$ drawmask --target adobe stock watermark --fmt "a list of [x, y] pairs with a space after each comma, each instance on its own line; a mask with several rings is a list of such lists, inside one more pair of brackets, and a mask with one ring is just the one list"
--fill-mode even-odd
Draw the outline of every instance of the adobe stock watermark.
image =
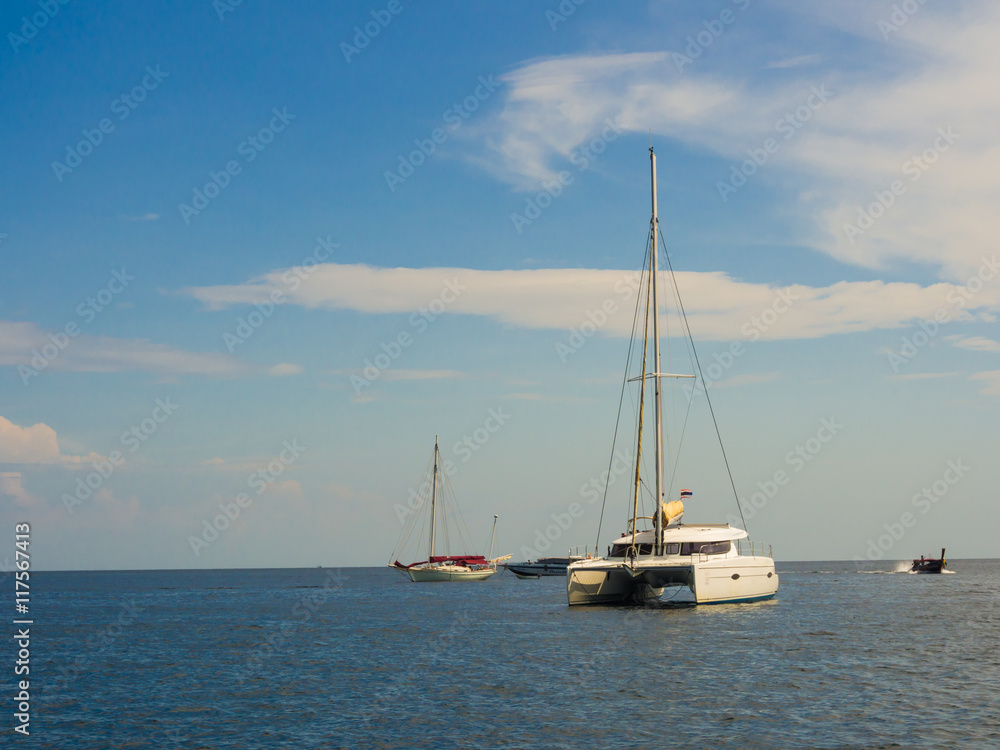
[[235, 159], [229, 160], [219, 172], [212, 171], [208, 173], [209, 180], [200, 188], [193, 188], [191, 203], [178, 203], [178, 209], [181, 217], [186, 225], [190, 225], [192, 218], [201, 214], [220, 193], [231, 184], [233, 178], [242, 173], [244, 165], [252, 162], [274, 141], [276, 134], [283, 132], [297, 115], [289, 113], [287, 106], [281, 109], [273, 108], [270, 121], [255, 134], [247, 137], [237, 147], [236, 151], [243, 159], [243, 163]]
[[[683, 54], [675, 51], [670, 55], [679, 73], [683, 72], [684, 68], [691, 64], [698, 58], [721, 37], [727, 27], [735, 22], [737, 15], [729, 8], [725, 8], [719, 13], [717, 18], [706, 20], [702, 22], [703, 29], [693, 36], [686, 36], [687, 45]], [[750, 6], [750, 0], [731, 0], [732, 4], [736, 6], [741, 13]]]
[[340, 569], [326, 571], [326, 577], [322, 586], [317, 590], [301, 594], [298, 601], [289, 610], [290, 618], [274, 625], [269, 625], [266, 629], [267, 634], [264, 642], [247, 651], [244, 666], [236, 671], [235, 678], [241, 684], [252, 677], [263, 668], [264, 662], [278, 654], [293, 633], [299, 628], [309, 622], [322, 604], [332, 595], [344, 589], [347, 578]]
[[[105, 141], [106, 137], [116, 131], [116, 124], [108, 116], [98, 121], [94, 128], [81, 130], [83, 138], [74, 145], [68, 144], [65, 148], [66, 153], [64, 161], [53, 161], [51, 165], [57, 181], [61, 183], [66, 175], [70, 174]], [[154, 67], [146, 66], [144, 75], [138, 84], [112, 101], [110, 108], [111, 113], [116, 115], [119, 122], [124, 121], [170, 74], [161, 70], [160, 65]]]
[[[815, 434], [788, 452], [784, 457], [785, 465], [791, 470], [779, 469], [775, 470], [769, 479], [756, 482], [756, 490], [748, 497], [738, 497], [738, 503], [742, 512], [742, 520], [749, 521], [773, 499], [777, 496], [781, 489], [789, 484], [793, 476], [799, 473], [816, 458], [833, 439], [844, 429], [844, 425], [836, 421], [835, 417], [821, 419], [820, 425]], [[728, 514], [726, 520], [730, 525], [739, 526], [741, 519], [734, 514]]]
[[61, 330], [47, 334], [48, 342], [40, 347], [30, 350], [31, 358], [28, 365], [18, 365], [18, 373], [26, 386], [33, 377], [37, 376], [68, 348], [72, 340], [81, 334], [84, 326], [96, 319], [97, 315], [106, 309], [117, 295], [121, 294], [135, 278], [122, 267], [121, 271], [112, 269], [109, 281], [93, 295], [88, 297], [74, 309], [82, 323], [72, 319], [66, 323]]
[[864, 235], [896, 202], [897, 198], [903, 196], [911, 185], [919, 181], [926, 172], [935, 164], [942, 154], [947, 152], [961, 137], [952, 131], [952, 126], [945, 128], [939, 128], [937, 138], [920, 154], [914, 155], [902, 164], [901, 170], [904, 175], [909, 177], [909, 185], [900, 179], [893, 180], [885, 190], [873, 191], [874, 201], [866, 207], [857, 207], [858, 219], [853, 223], [843, 223], [842, 228], [850, 244], [855, 244], [858, 238]]
[[216, 13], [219, 21], [224, 21], [226, 15], [235, 12], [236, 8], [242, 5], [243, 0], [213, 0], [212, 6]]
[[730, 170], [730, 178], [726, 181], [717, 181], [716, 186], [722, 200], [726, 202], [731, 194], [735, 193], [775, 154], [780, 150], [783, 144], [792, 138], [833, 95], [824, 84], [819, 87], [811, 86], [809, 95], [804, 103], [792, 112], [787, 112], [775, 123], [774, 131], [782, 136], [782, 142], [773, 137], [767, 137], [758, 148], [746, 149], [749, 158], [738, 165], [732, 164]]
[[119, 442], [125, 452], [117, 449], [110, 452], [106, 460], [92, 463], [93, 471], [77, 479], [74, 494], [63, 493], [61, 499], [68, 514], [73, 515], [77, 506], [81, 506], [95, 494], [126, 462], [126, 454], [133, 454], [140, 449], [179, 408], [169, 397], [165, 399], [157, 398], [149, 417], [143, 419], [121, 434]]
[[[947, 467], [939, 478], [913, 495], [909, 503], [920, 516], [925, 516], [971, 471], [972, 467], [964, 463], [962, 459], [953, 459], [947, 461]], [[865, 556], [855, 555], [852, 559], [856, 562], [875, 561], [881, 560], [906, 536], [907, 532], [918, 524], [919, 516], [908, 510], [903, 512], [893, 521], [881, 524], [885, 533], [868, 540]]]
[[[421, 650], [421, 668], [425, 673], [432, 674], [437, 668], [437, 662], [446, 657], [450, 660], [457, 645], [466, 640], [471, 629], [479, 625], [481, 621], [481, 617], [472, 618], [468, 611], [456, 612], [454, 607], [447, 618], [448, 628], [442, 632], [433, 632], [433, 636], [426, 639]], [[356, 717], [367, 730], [372, 722], [385, 720], [382, 715], [387, 712], [391, 715], [390, 720], [397, 720], [400, 702], [408, 699], [414, 689], [410, 670], [393, 668], [386, 683], [382, 685], [371, 695], [365, 697], [365, 709]]]
[[584, 4], [587, 0], [561, 0], [555, 9], [546, 10], [545, 17], [549, 24], [551, 30], [555, 31], [559, 25], [566, 22], [576, 11], [578, 7]]
[[[573, 528], [577, 521], [586, 514], [587, 508], [579, 502], [575, 500], [568, 503], [562, 512], [555, 512], [550, 514], [551, 523], [542, 528], [536, 528], [533, 540], [534, 546], [521, 545], [520, 552], [524, 560], [536, 559], [549, 550]], [[614, 484], [619, 477], [630, 474], [634, 467], [634, 455], [629, 452], [623, 452], [617, 449], [613, 453], [608, 469], [580, 486], [579, 494], [589, 508], [602, 498], [604, 492]]]
[[[940, 307], [930, 319], [918, 321], [919, 330], [902, 337], [899, 350], [890, 350], [885, 352], [893, 372], [899, 373], [900, 368], [910, 363], [939, 333], [943, 324], [951, 320], [952, 314], [947, 307]], [[991, 258], [981, 257], [981, 264], [976, 272], [968, 278], [965, 284], [948, 292], [945, 298], [953, 310], [959, 310], [979, 292], [983, 289], [986, 282], [994, 279], [1000, 271], [1000, 263], [995, 253]]]
[[68, 664], [58, 663], [59, 676], [56, 682], [56, 689], [65, 690], [69, 684], [89, 668], [96, 661], [104, 661], [109, 650], [115, 647], [117, 641], [125, 630], [134, 623], [137, 617], [145, 608], [136, 604], [134, 599], [119, 602], [119, 610], [115, 621], [96, 634], [92, 635], [77, 649], [78, 655]]
[[567, 362], [568, 358], [580, 350], [598, 331], [603, 329], [614, 315], [620, 311], [620, 305], [629, 302], [634, 294], [638, 291], [642, 277], [641, 272], [631, 272], [615, 283], [614, 290], [620, 298], [608, 297], [595, 310], [588, 309], [585, 314], [585, 319], [581, 321], [579, 325], [571, 328], [565, 342], [560, 341], [555, 344], [555, 352], [563, 363]]
[[317, 244], [310, 255], [306, 256], [298, 265], [288, 269], [280, 275], [281, 286], [272, 288], [264, 300], [252, 303], [256, 310], [238, 318], [233, 332], [223, 332], [223, 341], [229, 353], [234, 353], [239, 346], [247, 342], [260, 327], [274, 315], [277, 306], [284, 303], [289, 295], [295, 293], [304, 281], [310, 277], [320, 265], [328, 260], [332, 251], [340, 247], [339, 243], [334, 243], [329, 235], [325, 238], [316, 237]]
[[[741, 326], [740, 330], [750, 344], [758, 341], [784, 314], [788, 312], [800, 297], [791, 287], [774, 289], [775, 295], [770, 305], [764, 307], [758, 315], [754, 315]], [[712, 356], [713, 360], [703, 371], [704, 381], [700, 377], [692, 384], [686, 383], [682, 386], [687, 396], [691, 398], [704, 392], [709, 385], [719, 381], [748, 350], [740, 340], [732, 340], [722, 352], [714, 352]]]
[[[489, 409], [483, 424], [453, 444], [451, 451], [454, 456], [459, 459], [461, 464], [465, 464], [491, 440], [492, 436], [503, 428], [513, 415], [504, 411], [503, 407]], [[428, 478], [415, 490], [409, 487], [406, 504], [395, 503], [393, 508], [398, 521], [402, 524], [413, 514], [422, 508], [430, 494], [432, 478]], [[450, 479], [458, 473], [460, 466], [455, 460], [442, 456], [442, 462], [439, 470]]]
[[[519, 234], [541, 216], [544, 211], [551, 206], [554, 200], [563, 194], [565, 188], [574, 182], [574, 175], [567, 170], [562, 170], [556, 175], [554, 180], [542, 182], [542, 190], [532, 197], [526, 198], [523, 213], [514, 212], [510, 216], [513, 226]], [[618, 116], [614, 120], [606, 117], [603, 130], [588, 142], [571, 150], [569, 156], [570, 163], [577, 167], [577, 172], [581, 173], [589, 169], [599, 156], [607, 150], [609, 144], [615, 141], [624, 131]]]
[[414, 344], [416, 337], [423, 333], [450, 305], [454, 304], [467, 288], [456, 278], [445, 280], [441, 293], [426, 305], [422, 306], [408, 317], [408, 323], [416, 334], [412, 334], [407, 330], [402, 330], [391, 340], [380, 344], [381, 352], [372, 358], [366, 358], [360, 375], [355, 373], [350, 374], [348, 378], [356, 394], [359, 395], [381, 377], [382, 373], [389, 369], [405, 350]]
[[[203, 521], [201, 532], [198, 536], [189, 535], [188, 541], [193, 553], [197, 557], [236, 521], [244, 511], [253, 505], [253, 498], [248, 493], [242, 492], [235, 496], [234, 502], [218, 503], [221, 512], [212, 519]], [[246, 484], [259, 496], [284, 473], [287, 468], [296, 462], [306, 449], [298, 443], [297, 437], [291, 441], [285, 440], [282, 449], [276, 457], [266, 465], [261, 465], [247, 477]]]
[[405, 8], [401, 0], [389, 0], [384, 9], [370, 10], [371, 20], [366, 21], [363, 25], [358, 25], [354, 27], [353, 45], [342, 41], [339, 46], [346, 62], [350, 64], [355, 57], [371, 44], [372, 40], [379, 36], [392, 22], [395, 16], [399, 15]]
[[10, 31], [7, 36], [14, 52], [18, 53], [20, 48], [36, 37], [41, 29], [45, 28], [48, 24], [60, 11], [62, 6], [67, 5], [71, 0], [40, 0], [37, 4], [39, 10], [33, 12], [30, 16], [21, 16], [20, 35]]
[[476, 86], [471, 94], [447, 108], [442, 115], [443, 127], [437, 127], [432, 130], [428, 138], [413, 140], [417, 148], [407, 155], [399, 154], [397, 167], [393, 171], [385, 170], [384, 175], [389, 190], [394, 193], [397, 186], [403, 184], [432, 155], [436, 152], [437, 148], [448, 140], [496, 90], [501, 84], [496, 82], [491, 75], [478, 77]]
[[882, 35], [883, 40], [888, 40], [891, 34], [899, 31], [910, 19], [926, 2], [926, 0], [904, 0], [901, 3], [892, 5], [892, 12], [887, 19], [881, 19], [877, 22], [877, 26]]

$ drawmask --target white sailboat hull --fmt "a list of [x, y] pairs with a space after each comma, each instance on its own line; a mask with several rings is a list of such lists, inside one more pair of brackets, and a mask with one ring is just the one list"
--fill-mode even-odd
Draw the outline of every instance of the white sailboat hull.
[[459, 566], [427, 566], [410, 568], [405, 570], [412, 582], [439, 582], [462, 581], [479, 581], [487, 579], [497, 571], [491, 568], [483, 569], [472, 569]]
[[572, 565], [567, 571], [567, 593], [569, 605], [604, 604], [637, 604], [657, 601], [667, 587], [687, 586], [699, 604], [731, 603], [757, 601], [773, 597], [778, 589], [778, 579], [771, 557], [733, 556], [689, 562], [680, 562], [676, 558], [640, 557], [632, 563], [608, 560], [596, 560]]

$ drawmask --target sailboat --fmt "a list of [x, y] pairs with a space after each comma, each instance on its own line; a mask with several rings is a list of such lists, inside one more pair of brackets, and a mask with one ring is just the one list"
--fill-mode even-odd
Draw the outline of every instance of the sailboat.
[[[439, 555], [437, 547], [437, 535], [439, 523], [439, 506], [443, 497], [439, 497], [439, 484], [443, 484], [440, 467], [440, 453], [437, 436], [435, 436], [432, 477], [430, 491], [430, 521], [429, 536], [426, 559], [408, 564], [401, 563], [398, 558], [387, 566], [407, 575], [412, 582], [479, 581], [487, 579], [496, 573], [498, 563], [510, 559], [511, 555], [490, 559], [475, 554]], [[403, 533], [397, 546], [397, 550], [405, 546], [406, 541], [414, 529], [417, 514], [413, 514], [410, 523]], [[498, 516], [494, 515], [493, 527], [490, 545], [490, 558], [492, 558]], [[447, 518], [444, 518], [445, 531], [447, 536]]]
[[[569, 605], [646, 603], [657, 600], [668, 587], [688, 587], [698, 604], [757, 601], [774, 597], [779, 583], [770, 549], [750, 543], [748, 531], [727, 524], [683, 524], [684, 500], [693, 501], [693, 491], [681, 489], [680, 500], [668, 501], [665, 490], [661, 380], [668, 378], [696, 378], [693, 374], [664, 373], [661, 369], [660, 352], [658, 245], [659, 232], [656, 190], [656, 159], [652, 146], [650, 152], [652, 207], [647, 282], [644, 286], [646, 315], [642, 325], [641, 374], [635, 379], [639, 384], [638, 425], [631, 516], [625, 532], [609, 546], [608, 556], [574, 562], [567, 567], [567, 593]], [[647, 381], [653, 385], [655, 496], [653, 517], [639, 517], [639, 500], [642, 489], [641, 466], [644, 416]], [[676, 298], [691, 346], [695, 364], [698, 360], [678, 292]], [[646, 364], [651, 342], [652, 348], [652, 371]], [[640, 522], [652, 521], [653, 528], [638, 529]]]

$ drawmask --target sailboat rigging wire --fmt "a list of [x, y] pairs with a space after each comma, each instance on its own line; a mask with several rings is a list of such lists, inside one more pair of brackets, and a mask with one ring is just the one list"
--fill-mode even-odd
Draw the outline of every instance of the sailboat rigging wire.
[[[410, 514], [409, 518], [405, 523], [404, 532], [400, 537], [391, 555], [390, 562], [398, 559], [400, 554], [405, 550], [414, 531], [418, 520], [421, 520], [421, 536], [427, 531], [425, 514], [419, 512], [427, 500], [424, 494], [417, 495], [418, 503], [417, 507], [408, 507]], [[417, 487], [423, 487], [431, 473], [433, 467], [434, 459], [433, 455], [422, 475], [423, 482]]]
[[683, 422], [677, 442], [677, 450], [671, 470], [670, 480], [667, 494], [669, 499], [676, 477], [676, 473], [680, 458], [681, 448], [683, 444], [683, 439], [686, 432], [686, 428], [694, 398], [694, 392], [689, 399]]
[[[600, 549], [600, 535], [606, 503], [612, 469], [615, 456], [614, 454], [621, 417], [621, 412], [628, 379], [628, 365], [631, 360], [634, 338], [630, 336], [618, 408], [607, 475], [608, 479], [605, 483], [604, 493], [595, 546], [595, 551]], [[641, 300], [641, 295], [637, 293], [632, 329], [634, 332]], [[650, 227], [644, 247], [648, 247], [652, 229]], [[642, 273], [645, 274], [646, 263], [644, 259]], [[644, 258], [648, 255], [644, 249]]]
[[[461, 508], [457, 502], [454, 490], [447, 472], [441, 470], [442, 484], [446, 491], [442, 494], [450, 495], [451, 504], [457, 512], [458, 516], [458, 523], [456, 523], [456, 529], [459, 537], [457, 541], [461, 544], [463, 548], [475, 549], [472, 544], [472, 535], [464, 519]], [[444, 528], [446, 544], [446, 549], [450, 555], [451, 551], [448, 529], [447, 517], [447, 508], [444, 517]]]
[[[686, 428], [696, 392], [692, 390], [686, 407], [684, 419], [677, 442], [677, 450], [671, 470], [668, 489], [668, 497], [676, 481], [676, 472], [679, 465], [680, 455], [683, 444], [683, 438], [686, 433]], [[692, 365], [694, 365], [693, 341], [690, 336], [682, 335], [686, 350]], [[682, 308], [676, 281], [672, 276], [670, 288], [678, 309]], [[666, 243], [662, 235], [664, 252], [666, 255]], [[675, 416], [675, 432], [676, 430], [676, 414]], [[669, 369], [673, 370], [672, 364]], [[669, 315], [666, 320], [669, 321]]]
[[[687, 336], [691, 343], [691, 349], [693, 353], [699, 376], [704, 386], [706, 398], [715, 428], [731, 485], [744, 529], [748, 532], [748, 543], [750, 540], [749, 529], [746, 524], [728, 459], [725, 450], [721, 435], [708, 392], [708, 385], [704, 377], [684, 307], [677, 287], [675, 274], [670, 259], [669, 253], [667, 253], [665, 241], [663, 241], [663, 253], [666, 260], [675, 292]], [[661, 232], [660, 234], [660, 240], [664, 240]]]

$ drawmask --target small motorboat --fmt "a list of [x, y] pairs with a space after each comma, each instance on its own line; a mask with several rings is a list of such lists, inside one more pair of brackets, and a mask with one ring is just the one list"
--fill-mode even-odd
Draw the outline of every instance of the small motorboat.
[[940, 559], [930, 558], [922, 556], [918, 559], [914, 559], [912, 565], [910, 572], [915, 573], [942, 573], [946, 566], [945, 553], [945, 548], [942, 548]]

